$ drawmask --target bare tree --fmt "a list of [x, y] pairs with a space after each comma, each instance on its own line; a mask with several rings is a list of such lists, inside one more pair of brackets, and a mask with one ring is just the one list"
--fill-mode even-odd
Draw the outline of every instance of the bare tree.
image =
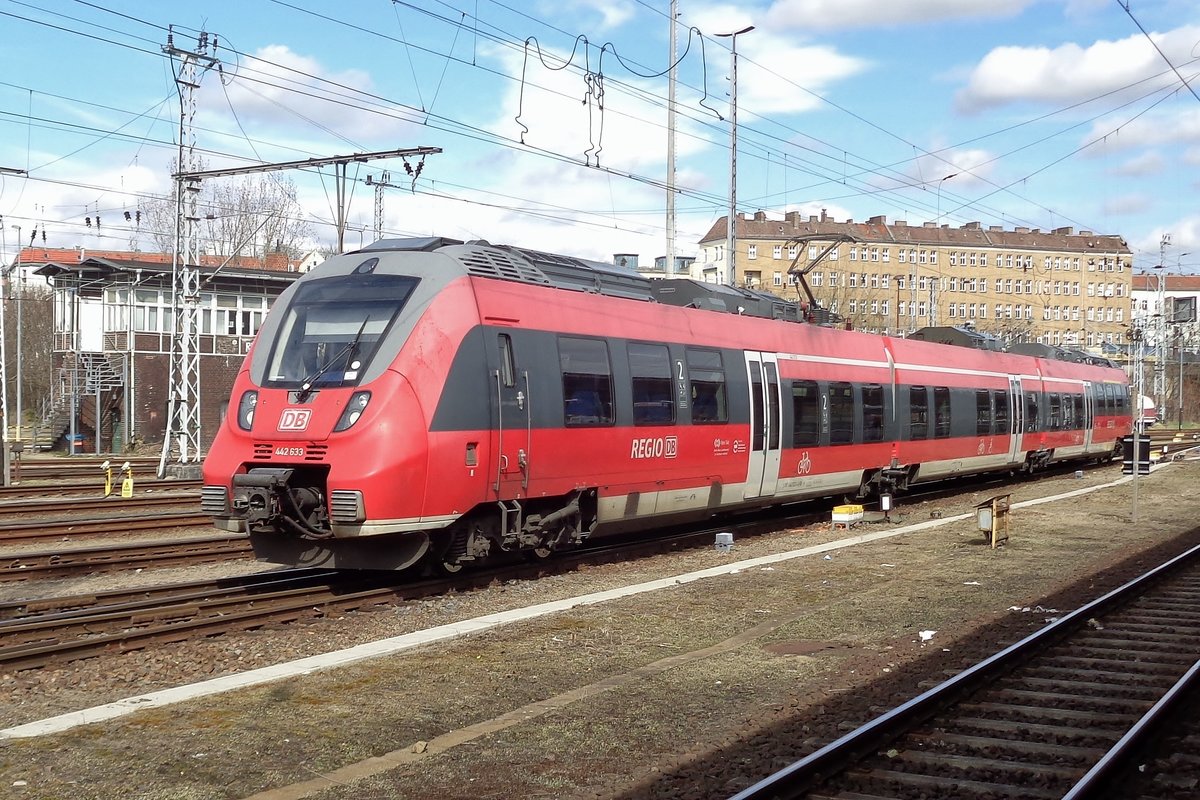
[[[10, 423], [15, 427], [17, 423], [16, 406], [19, 394], [24, 419], [21, 423], [26, 435], [30, 429], [26, 425], [40, 417], [44, 404], [49, 402], [53, 377], [54, 310], [52, 291], [43, 286], [20, 286], [15, 279], [5, 293], [4, 301], [7, 390], [10, 408]], [[18, 352], [20, 363], [20, 380], [18, 385]]]
[[[207, 180], [202, 182], [198, 206], [202, 224], [202, 251], [221, 256], [243, 256], [260, 258], [271, 252], [280, 251], [298, 258], [308, 249], [306, 245], [313, 237], [312, 227], [302, 217], [303, 212], [297, 200], [294, 181], [278, 174], [269, 174]], [[175, 245], [176, 199], [171, 196], [150, 200], [143, 205], [147, 236], [159, 252], [173, 252]]]

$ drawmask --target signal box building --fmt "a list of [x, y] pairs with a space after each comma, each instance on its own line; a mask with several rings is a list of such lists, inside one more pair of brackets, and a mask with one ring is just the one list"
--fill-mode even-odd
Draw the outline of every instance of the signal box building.
[[[51, 392], [38, 419], [24, 438], [26, 447], [90, 453], [127, 451], [142, 443], [160, 446], [167, 426], [172, 341], [175, 328], [171, 254], [24, 248], [19, 261], [48, 282], [54, 297], [54, 373]], [[280, 252], [263, 259], [241, 259], [222, 266], [225, 258], [203, 256], [199, 310], [200, 420], [202, 442], [206, 449], [225, 413], [232, 382], [271, 304], [309, 263], [292, 263]]]

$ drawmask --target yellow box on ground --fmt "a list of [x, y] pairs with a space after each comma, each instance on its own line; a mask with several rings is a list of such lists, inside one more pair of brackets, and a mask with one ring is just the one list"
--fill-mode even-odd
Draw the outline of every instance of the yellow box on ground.
[[835, 506], [832, 512], [832, 522], [835, 524], [843, 524], [848, 526], [863, 519], [864, 510], [862, 505], [850, 504]]

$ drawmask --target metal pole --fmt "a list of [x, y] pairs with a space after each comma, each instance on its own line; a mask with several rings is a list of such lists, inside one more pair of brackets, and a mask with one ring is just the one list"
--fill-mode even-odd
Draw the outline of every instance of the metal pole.
[[16, 368], [16, 438], [18, 442], [22, 440], [23, 407], [22, 401], [23, 383], [23, 324], [22, 315], [24, 287], [24, 274], [20, 270], [20, 250], [18, 250], [17, 270], [18, 270], [20, 290], [15, 294], [17, 314], [17, 322], [16, 345], [17, 349]]
[[664, 266], [666, 277], [675, 276], [675, 251], [676, 247], [675, 210], [675, 192], [676, 170], [675, 154], [676, 136], [676, 80], [677, 36], [676, 26], [677, 16], [677, 0], [671, 0], [669, 22], [669, 48], [668, 113], [666, 215], [666, 262]]
[[748, 26], [740, 30], [729, 34], [718, 34], [718, 36], [731, 38], [731, 92], [730, 111], [731, 117], [730, 158], [730, 179], [729, 208], [727, 220], [726, 253], [727, 283], [732, 286], [737, 286], [735, 250], [736, 246], [736, 232], [735, 228], [737, 176], [736, 171], [737, 137], [737, 64], [736, 41], [737, 36], [754, 30], [754, 26]]

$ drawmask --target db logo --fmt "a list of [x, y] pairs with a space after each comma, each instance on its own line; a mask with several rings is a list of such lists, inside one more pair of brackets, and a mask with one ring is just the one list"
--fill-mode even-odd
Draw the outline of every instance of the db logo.
[[280, 418], [277, 428], [280, 431], [302, 431], [306, 429], [309, 423], [311, 415], [311, 410], [307, 409], [286, 408], [283, 412]]

